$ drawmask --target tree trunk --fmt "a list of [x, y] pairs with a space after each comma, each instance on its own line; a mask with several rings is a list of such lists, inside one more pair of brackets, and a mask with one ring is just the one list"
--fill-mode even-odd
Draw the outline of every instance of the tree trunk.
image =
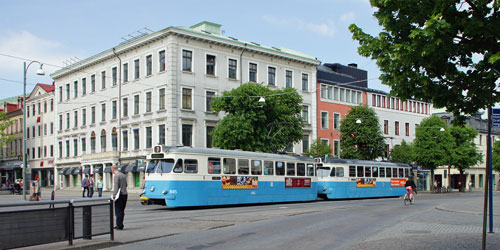
[[431, 192], [435, 192], [434, 185], [435, 180], [434, 179], [434, 170], [435, 169], [431, 168]]
[[464, 184], [465, 186], [464, 177], [464, 171], [460, 169], [460, 180], [461, 184], [459, 188], [459, 192], [463, 192], [464, 190]]
[[447, 184], [447, 190], [450, 190], [451, 188], [451, 177], [450, 179], [451, 175], [450, 173], [451, 167], [452, 166], [448, 165], [448, 169], [447, 178], [448, 181], [447, 182], [448, 186]]

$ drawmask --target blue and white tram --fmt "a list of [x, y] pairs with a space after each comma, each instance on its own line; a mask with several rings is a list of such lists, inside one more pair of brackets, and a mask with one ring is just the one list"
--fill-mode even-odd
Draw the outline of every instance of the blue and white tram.
[[298, 156], [294, 156], [233, 150], [225, 150], [209, 148], [171, 147], [154, 146], [154, 152], [147, 156], [147, 164], [145, 176], [145, 189], [141, 199], [142, 204], [159, 204], [171, 207], [196, 206], [282, 202], [305, 201], [317, 200], [317, 185], [314, 175], [315, 163], [314, 159]]
[[316, 172], [318, 184], [318, 195], [323, 198], [332, 199], [361, 198], [403, 196], [406, 191], [404, 186], [408, 177], [410, 176], [410, 166], [407, 164], [358, 160], [336, 159], [327, 159], [322, 165], [318, 164]]

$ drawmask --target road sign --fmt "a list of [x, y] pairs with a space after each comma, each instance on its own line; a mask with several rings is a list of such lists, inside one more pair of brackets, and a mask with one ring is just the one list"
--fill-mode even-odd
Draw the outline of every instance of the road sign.
[[493, 108], [492, 111], [492, 126], [495, 127], [500, 127], [500, 108]]

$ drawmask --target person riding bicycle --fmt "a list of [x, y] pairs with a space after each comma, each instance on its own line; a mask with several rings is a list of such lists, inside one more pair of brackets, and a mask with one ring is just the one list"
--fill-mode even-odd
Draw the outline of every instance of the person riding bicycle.
[[413, 197], [413, 191], [417, 192], [416, 191], [416, 186], [414, 182], [412, 177], [410, 177], [406, 182], [405, 186], [406, 190], [410, 193], [410, 198], [412, 201]]

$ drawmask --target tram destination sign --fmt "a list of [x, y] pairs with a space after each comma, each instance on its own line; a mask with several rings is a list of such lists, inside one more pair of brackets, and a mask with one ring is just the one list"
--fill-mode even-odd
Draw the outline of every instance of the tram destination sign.
[[500, 127], [500, 108], [493, 108], [492, 111], [492, 126], [495, 127]]

